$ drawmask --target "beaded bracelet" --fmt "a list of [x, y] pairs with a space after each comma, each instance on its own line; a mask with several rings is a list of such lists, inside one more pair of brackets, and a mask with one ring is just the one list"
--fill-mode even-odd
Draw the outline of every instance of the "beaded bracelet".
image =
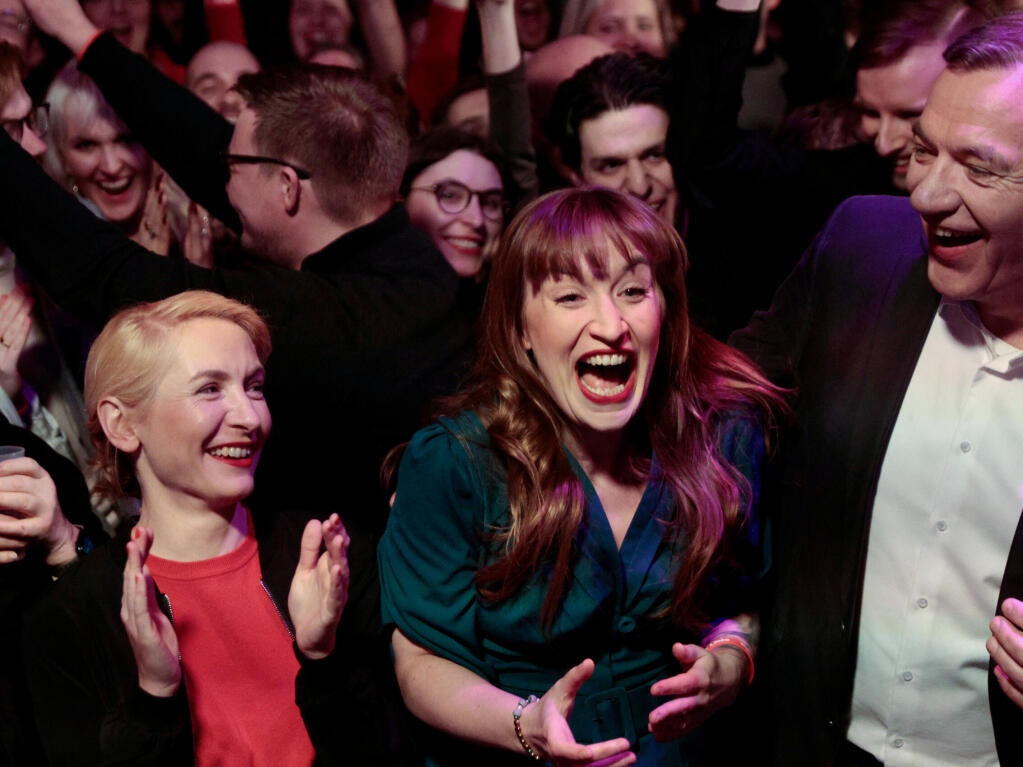
[[727, 646], [734, 647], [742, 652], [746, 657], [749, 663], [749, 674], [747, 682], [747, 686], [752, 683], [755, 671], [753, 654], [751, 645], [742, 638], [736, 635], [731, 634], [714, 639], [704, 647], [708, 652], [718, 646]]
[[541, 756], [528, 744], [523, 735], [521, 728], [520, 719], [525, 707], [539, 701], [539, 698], [535, 695], [530, 695], [528, 698], [520, 699], [513, 713], [514, 728], [518, 739], [523, 748], [530, 757], [537, 761], [542, 761]]

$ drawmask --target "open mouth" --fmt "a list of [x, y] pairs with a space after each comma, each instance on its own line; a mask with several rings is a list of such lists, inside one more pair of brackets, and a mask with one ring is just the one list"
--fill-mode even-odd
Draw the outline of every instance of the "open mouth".
[[130, 188], [134, 179], [134, 175], [127, 178], [115, 181], [97, 181], [96, 185], [100, 190], [109, 195], [114, 196], [122, 194]]
[[577, 379], [582, 393], [593, 402], [600, 404], [621, 402], [629, 396], [634, 385], [635, 375], [635, 358], [630, 354], [617, 352], [588, 354], [576, 363]]
[[256, 444], [249, 444], [241, 445], [224, 445], [213, 448], [206, 452], [215, 459], [233, 466], [247, 468], [252, 466], [257, 450]]
[[944, 248], [954, 248], [969, 245], [982, 239], [982, 233], [978, 232], [965, 232], [942, 227], [931, 230], [931, 241], [933, 246]]

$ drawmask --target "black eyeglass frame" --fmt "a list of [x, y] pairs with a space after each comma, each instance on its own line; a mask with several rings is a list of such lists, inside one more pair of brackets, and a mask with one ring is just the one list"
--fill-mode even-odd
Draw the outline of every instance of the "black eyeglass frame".
[[25, 117], [17, 119], [0, 120], [0, 125], [16, 143], [20, 143], [23, 137], [26, 126], [32, 130], [40, 139], [44, 138], [49, 130], [49, 104], [46, 102], [33, 106]]
[[[473, 189], [461, 182], [454, 179], [447, 179], [428, 186], [418, 187], [410, 187], [408, 191], [424, 191], [433, 193], [441, 210], [451, 215], [458, 215], [468, 208], [474, 196], [480, 200], [480, 208], [485, 218], [494, 221], [502, 220], [507, 212], [508, 203], [503, 196], [503, 190], [494, 189], [480, 190]], [[464, 205], [456, 210], [447, 209], [441, 201], [439, 194], [443, 187], [454, 186], [465, 190], [468, 194]], [[493, 216], [488, 214], [483, 203], [483, 195], [501, 194], [501, 203], [499, 215]]]
[[290, 168], [295, 172], [299, 179], [308, 180], [312, 178], [312, 173], [294, 164], [280, 159], [263, 156], [235, 154], [223, 152], [219, 154], [221, 161], [228, 172], [232, 164], [272, 164]]

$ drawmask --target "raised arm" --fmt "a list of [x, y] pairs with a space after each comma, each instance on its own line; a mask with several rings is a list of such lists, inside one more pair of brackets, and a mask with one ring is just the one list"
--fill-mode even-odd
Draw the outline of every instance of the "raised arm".
[[357, 5], [359, 23], [371, 57], [374, 74], [380, 81], [388, 81], [395, 77], [403, 78], [408, 65], [405, 33], [394, 0], [358, 0]]
[[504, 152], [515, 188], [504, 191], [507, 198], [519, 207], [535, 198], [539, 192], [535, 152], [532, 142], [530, 108], [524, 68], [516, 30], [513, 0], [476, 0], [481, 26], [483, 58], [490, 112], [490, 136]]
[[240, 230], [240, 223], [226, 195], [220, 155], [230, 143], [232, 128], [228, 122], [194, 95], [164, 76], [144, 58], [127, 50], [108, 34], [99, 35], [99, 29], [87, 18], [76, 0], [27, 0], [26, 6], [38, 26], [64, 43], [80, 59], [80, 68], [96, 81], [105, 97], [151, 155], [185, 191], [187, 195], [232, 229]]
[[61, 305], [95, 325], [101, 325], [107, 317], [128, 303], [159, 299], [190, 288], [218, 290], [217, 273], [153, 254], [125, 237], [116, 227], [96, 217], [47, 176], [33, 159], [4, 133], [0, 131], [0, 236], [29, 268], [40, 285]]
[[428, 125], [434, 111], [442, 100], [455, 87], [458, 77], [458, 56], [470, 0], [432, 0], [429, 11], [426, 37], [412, 61], [408, 72], [408, 94], [418, 111], [421, 125]]

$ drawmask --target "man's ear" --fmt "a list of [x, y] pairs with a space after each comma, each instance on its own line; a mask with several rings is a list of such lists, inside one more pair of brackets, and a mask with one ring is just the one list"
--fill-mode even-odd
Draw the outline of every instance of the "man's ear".
[[281, 166], [280, 171], [281, 198], [285, 211], [288, 215], [294, 215], [298, 208], [302, 192], [300, 180], [294, 169], [289, 166]]
[[97, 408], [97, 417], [104, 432], [111, 444], [120, 451], [129, 454], [133, 453], [139, 448], [140, 443], [135, 431], [131, 415], [127, 407], [116, 397], [108, 397], [101, 400]]

